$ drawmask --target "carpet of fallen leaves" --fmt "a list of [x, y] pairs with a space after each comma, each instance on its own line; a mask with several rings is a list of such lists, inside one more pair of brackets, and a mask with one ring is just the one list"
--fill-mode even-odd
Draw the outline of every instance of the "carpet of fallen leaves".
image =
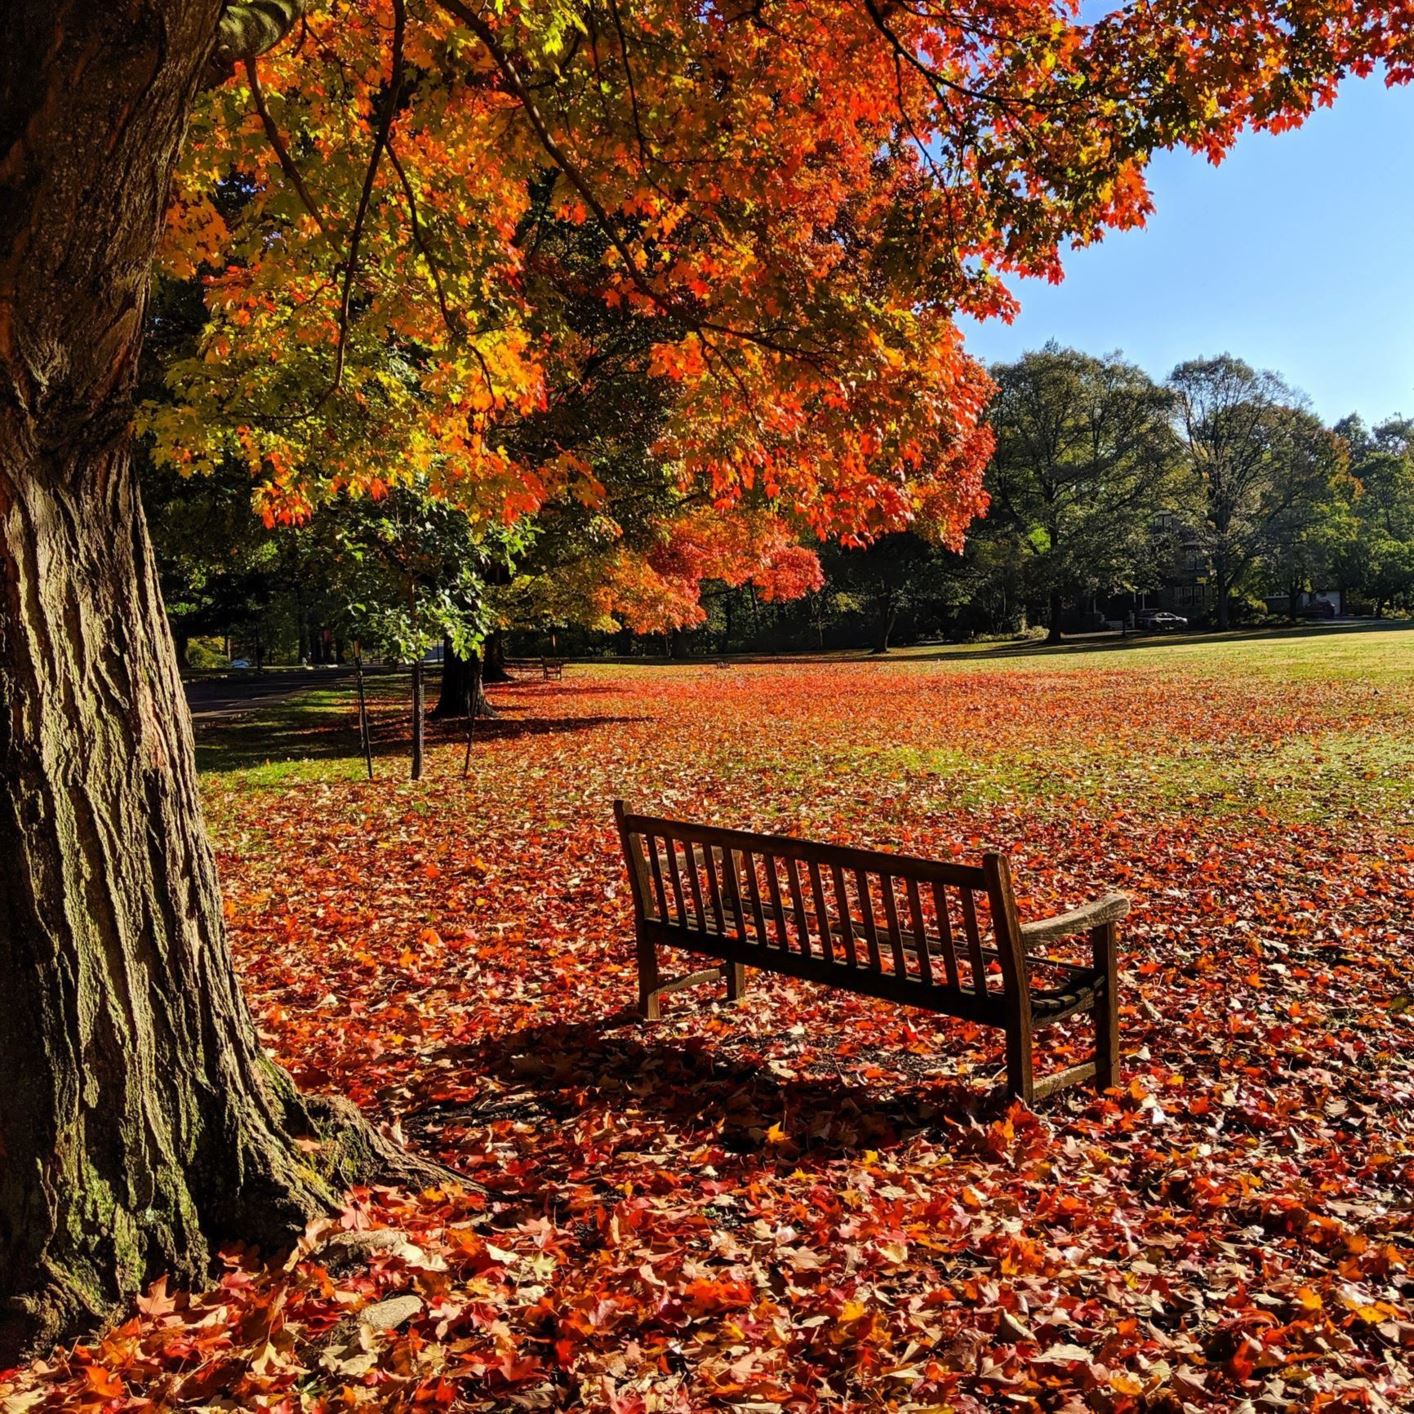
[[[105, 1337], [0, 1380], [0, 1408], [599, 1410], [1338, 1410], [1414, 1408], [1414, 1006], [1414, 831], [1401, 754], [1363, 756], [1349, 744], [1414, 741], [1414, 690], [1397, 676], [1244, 671], [1240, 658], [1152, 654], [1023, 663], [919, 660], [569, 669], [563, 681], [502, 687], [464, 782], [459, 738], [441, 738], [423, 784], [401, 782], [402, 759], [383, 755], [374, 785], [340, 772], [272, 787], [233, 773], [207, 777], [234, 946], [265, 1044], [305, 1088], [337, 1091], [489, 1191], [360, 1192], [286, 1258], [229, 1250], [218, 1285], [194, 1297], [158, 1285]], [[609, 809], [614, 795], [656, 812], [962, 858], [990, 842], [1011, 851], [1024, 916], [1040, 916], [1117, 885], [1136, 901], [1122, 939], [1124, 1086], [1102, 1096], [1074, 1089], [1031, 1110], [999, 1101], [1000, 1033], [757, 972], [739, 1008], [707, 986], [670, 997], [657, 1027], [636, 1021], [629, 902]], [[1042, 1039], [1041, 1071], [1088, 1053], [1083, 1024]]]

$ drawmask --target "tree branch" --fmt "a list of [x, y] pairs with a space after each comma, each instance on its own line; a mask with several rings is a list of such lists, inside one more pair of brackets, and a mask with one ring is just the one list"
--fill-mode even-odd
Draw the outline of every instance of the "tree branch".
[[403, 69], [403, 49], [406, 20], [405, 0], [393, 0], [394, 22], [391, 50], [391, 72], [388, 90], [375, 134], [374, 143], [351, 230], [339, 309], [337, 346], [334, 373], [329, 394], [341, 386], [345, 364], [352, 294], [362, 234], [381, 158], [386, 148], [402, 85]]
[[269, 111], [259, 80], [255, 58], [248, 56], [243, 61], [254, 104], [269, 142], [286, 177], [294, 188], [306, 210], [314, 220], [322, 235], [329, 239], [328, 228]]
[[465, 333], [465, 324], [449, 307], [438, 262], [434, 258], [427, 243], [420, 218], [415, 192], [406, 172], [390, 140], [386, 140], [385, 145], [388, 158], [402, 186], [407, 202], [413, 240], [430, 273], [443, 321], [449, 334], [458, 341]]
[[682, 307], [680, 302], [654, 288], [637, 266], [633, 253], [583, 172], [553, 136], [510, 55], [502, 47], [488, 23], [461, 0], [437, 0], [440, 5], [462, 22], [484, 45], [501, 74], [508, 90], [518, 101], [542, 149], [568, 179], [594, 215], [603, 232], [621, 258], [631, 281], [654, 305], [689, 328], [714, 331], [806, 362], [819, 363], [824, 361], [820, 352], [785, 343], [753, 330], [736, 327], [700, 317]]
[[213, 49], [203, 75], [203, 87], [217, 87], [230, 77], [237, 65], [265, 53], [281, 41], [304, 15], [311, 0], [236, 0], [224, 6], [218, 24]]

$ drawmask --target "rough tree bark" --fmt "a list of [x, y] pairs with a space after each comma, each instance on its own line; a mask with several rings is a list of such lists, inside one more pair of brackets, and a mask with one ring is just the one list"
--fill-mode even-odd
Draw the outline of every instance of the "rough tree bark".
[[505, 635], [499, 630], [491, 633], [486, 640], [482, 655], [482, 679], [484, 683], [508, 683], [513, 680], [505, 665]]
[[484, 691], [483, 656], [475, 653], [464, 659], [457, 657], [453, 650], [450, 639], [444, 639], [441, 681], [437, 703], [431, 714], [434, 720], [461, 719], [471, 716], [481, 719], [490, 719], [496, 715]]
[[303, 1098], [262, 1052], [223, 937], [219, 891], [199, 805], [189, 721], [129, 456], [130, 404], [149, 276], [172, 165], [221, 20], [221, 0], [152, 0], [141, 6], [95, 4], [92, 0], [10, 0], [0, 12], [0, 882], [0, 1336], [0, 1366], [102, 1317], [159, 1271], [201, 1282], [214, 1244], [231, 1237], [278, 1245], [355, 1178], [411, 1168], [346, 1105]]

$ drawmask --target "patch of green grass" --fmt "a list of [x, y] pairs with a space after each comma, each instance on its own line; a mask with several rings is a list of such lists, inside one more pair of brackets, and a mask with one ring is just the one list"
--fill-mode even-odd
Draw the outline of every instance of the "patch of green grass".
[[910, 790], [969, 809], [1001, 804], [1025, 805], [1028, 809], [1062, 808], [1079, 801], [1175, 812], [1241, 817], [1259, 810], [1276, 819], [1292, 822], [1320, 822], [1364, 816], [1414, 823], [1414, 736], [1369, 730], [1298, 734], [1268, 749], [1245, 743], [1175, 743], [1137, 757], [1071, 743], [1020, 753], [969, 753], [951, 749], [890, 748], [861, 751], [835, 761], [834, 772], [882, 773], [906, 781]]

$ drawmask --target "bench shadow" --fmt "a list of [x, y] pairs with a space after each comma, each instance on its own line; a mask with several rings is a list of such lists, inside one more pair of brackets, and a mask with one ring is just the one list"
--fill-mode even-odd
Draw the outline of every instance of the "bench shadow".
[[[725, 1049], [710, 1037], [663, 1038], [634, 1011], [624, 1011], [595, 1022], [542, 1025], [484, 1038], [444, 1054], [459, 1074], [491, 1080], [487, 1095], [470, 1102], [434, 1101], [420, 1105], [415, 1094], [399, 1120], [413, 1142], [454, 1164], [458, 1133], [504, 1120], [558, 1127], [589, 1111], [604, 1108], [624, 1123], [631, 1111], [671, 1131], [679, 1144], [714, 1144], [741, 1167], [784, 1167], [892, 1148], [920, 1135], [935, 1139], [953, 1151], [986, 1152], [986, 1125], [1004, 1114], [1008, 1102], [998, 1089], [978, 1087], [934, 1062], [900, 1051], [886, 1060], [910, 1075], [908, 1081], [853, 1081], [833, 1066], [827, 1048], [791, 1057], [793, 1075], [772, 1068], [772, 1058]], [[750, 1036], [751, 1049], [770, 1048], [784, 1037]]]

